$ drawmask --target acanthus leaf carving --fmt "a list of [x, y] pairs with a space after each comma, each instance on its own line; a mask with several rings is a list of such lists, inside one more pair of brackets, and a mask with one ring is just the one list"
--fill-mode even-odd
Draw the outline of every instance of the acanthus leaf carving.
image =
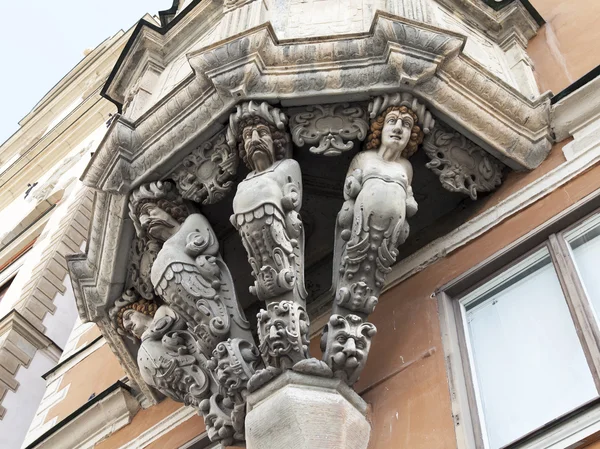
[[201, 204], [213, 204], [223, 199], [230, 190], [233, 184], [232, 180], [237, 171], [239, 158], [236, 150], [230, 148], [226, 141], [224, 133], [220, 133], [215, 137], [199, 146], [187, 157], [182, 161], [181, 166], [173, 173], [172, 177], [183, 197]]
[[311, 146], [310, 151], [316, 154], [321, 154], [327, 156], [336, 156], [355, 147], [353, 139], [364, 140], [368, 130], [368, 123], [366, 111], [361, 105], [346, 103], [308, 106], [299, 111], [295, 111], [291, 117], [290, 124], [292, 139], [297, 146], [302, 146], [306, 143], [319, 146]]
[[487, 192], [492, 191], [501, 184], [504, 165], [458, 132], [439, 124], [424, 141], [423, 147], [430, 161], [427, 165], [438, 176], [443, 187], [452, 192], [460, 192], [468, 195], [475, 201], [479, 192]]

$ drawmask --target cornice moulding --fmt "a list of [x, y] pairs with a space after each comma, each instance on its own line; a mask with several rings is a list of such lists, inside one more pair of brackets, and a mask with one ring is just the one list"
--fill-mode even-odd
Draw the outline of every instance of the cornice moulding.
[[60, 447], [78, 449], [92, 447], [97, 443], [123, 427], [129, 424], [140, 408], [139, 404], [134, 397], [130, 394], [122, 383], [116, 382], [107, 392], [93, 399], [65, 419], [64, 424], [53, 427], [49, 434], [45, 434], [27, 446], [27, 449], [55, 448]]
[[573, 135], [580, 129], [600, 116], [600, 75], [552, 106], [552, 127], [557, 141], [559, 142]]
[[18, 311], [13, 309], [10, 313], [4, 316], [0, 321], [0, 336], [5, 334], [11, 331], [15, 331], [38, 349], [42, 349], [57, 346], [54, 342], [26, 320]]
[[[249, 99], [269, 100], [287, 105], [355, 100], [366, 100], [369, 96], [402, 90], [410, 92], [425, 100], [430, 108], [476, 143], [514, 169], [533, 169], [544, 160], [551, 147], [549, 128], [549, 97], [543, 96], [534, 101], [530, 101], [461, 53], [465, 41], [463, 36], [426, 25], [418, 24], [378, 12], [370, 32], [365, 35], [339, 36], [299, 41], [278, 41], [271, 26], [266, 24], [188, 54], [188, 59], [195, 73], [132, 124], [122, 117], [116, 119], [82, 178], [87, 186], [111, 192], [125, 193], [143, 181], [157, 178], [184, 156], [184, 150], [195, 141], [210, 137], [236, 102]], [[323, 58], [320, 63], [311, 62], [315, 54]]]

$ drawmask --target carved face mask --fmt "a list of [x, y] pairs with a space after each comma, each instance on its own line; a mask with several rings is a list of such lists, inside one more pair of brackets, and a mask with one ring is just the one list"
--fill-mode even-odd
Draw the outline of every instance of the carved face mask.
[[248, 162], [254, 170], [260, 169], [260, 167], [267, 167], [271, 165], [275, 162], [275, 155], [272, 136], [269, 127], [263, 124], [258, 124], [253, 126], [247, 126], [243, 131], [244, 147], [246, 151], [248, 159]]
[[123, 315], [123, 327], [126, 331], [130, 333], [139, 339], [141, 339], [143, 333], [147, 330], [150, 325], [152, 321], [151, 317], [135, 310], [131, 309], [126, 311]]
[[414, 120], [412, 116], [408, 114], [403, 114], [398, 111], [391, 111], [386, 115], [382, 132], [381, 143], [382, 147], [392, 149], [396, 154], [400, 155], [407, 145], [410, 139], [413, 126], [414, 126]]
[[364, 322], [360, 317], [351, 314], [344, 317], [339, 315], [332, 315], [329, 322], [327, 331], [324, 336], [325, 350], [324, 359], [333, 371], [335, 375], [344, 379], [351, 385], [357, 381], [360, 374], [365, 365], [372, 339], [376, 332], [375, 328], [372, 324]]
[[165, 211], [161, 209], [152, 203], [148, 203], [143, 206], [139, 219], [143, 229], [153, 238], [162, 242], [164, 242], [172, 236], [180, 226], [178, 222]]
[[269, 349], [269, 353], [274, 356], [285, 354], [289, 352], [291, 347], [290, 339], [286, 327], [286, 322], [282, 319], [274, 319], [265, 326], [266, 335], [265, 336], [265, 341]]

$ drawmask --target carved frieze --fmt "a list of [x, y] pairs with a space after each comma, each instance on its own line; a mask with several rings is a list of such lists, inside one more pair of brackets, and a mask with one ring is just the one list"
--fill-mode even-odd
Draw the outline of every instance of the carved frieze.
[[199, 146], [187, 157], [183, 160], [180, 167], [173, 173], [172, 177], [183, 197], [201, 204], [213, 204], [221, 200], [230, 190], [233, 184], [232, 179], [236, 173], [238, 165], [238, 151], [227, 144], [224, 133], [220, 133], [215, 137]]
[[504, 165], [458, 132], [438, 124], [424, 141], [423, 145], [425, 152], [431, 161], [426, 166], [437, 174], [443, 187], [452, 192], [460, 192], [468, 195], [475, 201], [479, 192], [487, 192], [492, 191], [501, 184]]
[[300, 147], [307, 143], [313, 145], [309, 150], [314, 153], [329, 156], [336, 156], [353, 148], [355, 139], [362, 141], [366, 138], [369, 125], [366, 112], [363, 107], [357, 104], [341, 103], [328, 105], [313, 105], [294, 111], [290, 119], [290, 125], [293, 142]]

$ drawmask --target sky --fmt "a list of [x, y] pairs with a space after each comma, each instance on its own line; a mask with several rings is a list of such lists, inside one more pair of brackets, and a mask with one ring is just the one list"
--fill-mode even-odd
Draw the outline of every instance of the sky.
[[2, 4], [3, 24], [0, 28], [0, 144], [9, 138], [18, 128], [18, 123], [56, 83], [82, 59], [86, 49], [92, 49], [121, 29], [126, 30], [132, 26], [147, 12], [153, 15], [172, 6], [173, 0], [0, 0]]

